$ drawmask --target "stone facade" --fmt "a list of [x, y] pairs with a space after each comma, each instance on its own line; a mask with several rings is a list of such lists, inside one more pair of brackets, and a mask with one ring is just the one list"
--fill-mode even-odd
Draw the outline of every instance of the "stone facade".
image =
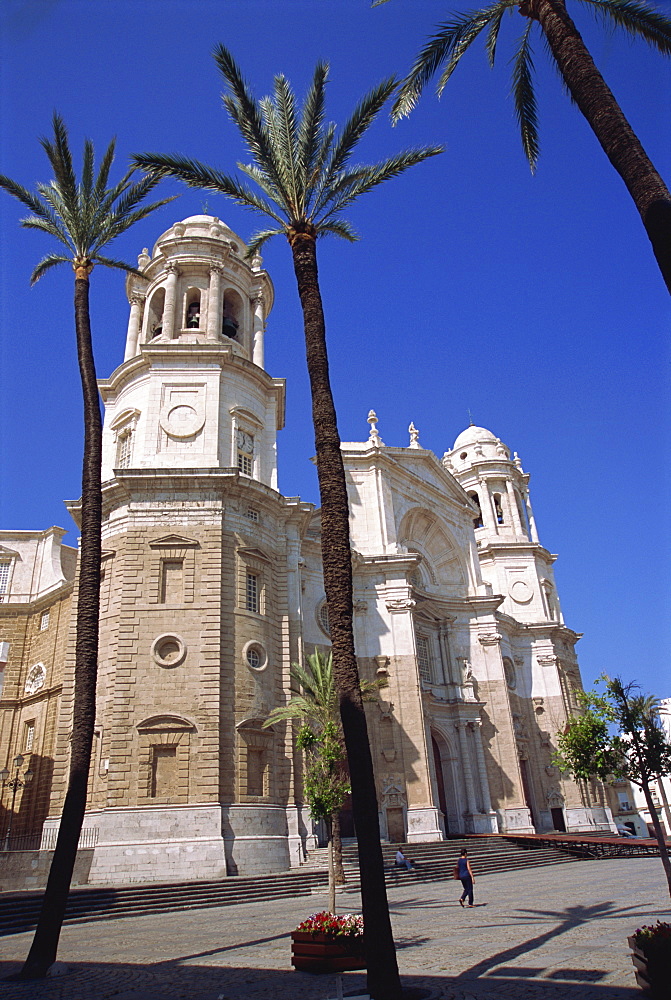
[[[206, 877], [281, 870], [299, 863], [314, 833], [301, 797], [300, 766], [289, 726], [262, 727], [271, 709], [289, 698], [289, 668], [308, 649], [329, 646], [321, 569], [319, 511], [277, 491], [277, 435], [283, 425], [284, 383], [263, 370], [265, 322], [273, 300], [273, 287], [258, 258], [247, 264], [240, 239], [217, 218], [197, 216], [173, 225], [138, 262], [144, 278], [128, 277], [130, 313], [124, 362], [100, 387], [105, 406], [103, 474], [104, 522], [97, 724], [86, 825], [97, 832], [89, 879], [94, 882]], [[579, 636], [563, 623], [552, 570], [554, 558], [539, 542], [521, 462], [489, 431], [471, 425], [441, 459], [422, 447], [412, 424], [408, 447], [385, 446], [371, 410], [368, 440], [343, 444], [351, 511], [357, 650], [362, 677], [388, 679], [378, 702], [367, 707], [377, 781], [382, 833], [391, 840], [433, 840], [464, 832], [614, 829], [601, 787], [567, 782], [552, 765], [553, 736], [573, 709], [580, 678], [574, 647]], [[9, 651], [0, 712], [2, 760], [16, 753], [29, 714], [48, 770], [21, 797], [23, 827], [56, 826], [66, 782], [73, 685], [72, 605], [77, 604], [73, 553], [60, 545], [59, 529], [29, 535], [33, 547], [22, 563], [52, 566], [35, 593], [20, 591], [14, 532], [1, 535], [0, 563], [11, 563], [12, 579], [0, 607], [0, 650]], [[46, 607], [58, 618], [47, 649], [41, 647], [35, 623]], [[46, 677], [33, 694], [26, 678], [41, 655]]]

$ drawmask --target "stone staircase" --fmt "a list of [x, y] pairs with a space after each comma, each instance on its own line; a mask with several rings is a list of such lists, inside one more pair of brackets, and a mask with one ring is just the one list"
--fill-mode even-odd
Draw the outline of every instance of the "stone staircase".
[[[200, 908], [221, 906], [323, 893], [328, 880], [326, 848], [311, 852], [305, 865], [287, 872], [252, 877], [232, 876], [216, 881], [185, 882], [165, 884], [140, 884], [122, 887], [73, 888], [69, 896], [65, 920], [69, 923]], [[460, 850], [466, 846], [476, 877], [504, 870], [522, 869], [577, 860], [573, 856], [559, 849], [517, 845], [499, 836], [466, 838], [434, 843], [403, 845], [404, 853], [418, 866], [412, 872], [394, 868], [394, 856], [398, 845], [382, 844], [388, 885], [450, 879]], [[41, 892], [0, 893], [0, 934], [16, 933], [34, 928], [39, 912]], [[357, 850], [355, 842], [345, 842], [343, 852], [347, 883], [340, 891], [357, 891], [359, 887]]]

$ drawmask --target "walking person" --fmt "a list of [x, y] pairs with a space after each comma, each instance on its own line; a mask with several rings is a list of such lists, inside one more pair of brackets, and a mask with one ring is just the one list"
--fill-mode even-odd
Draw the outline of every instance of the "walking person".
[[458, 877], [461, 881], [463, 888], [463, 892], [459, 900], [461, 906], [464, 907], [464, 901], [468, 896], [468, 906], [473, 908], [474, 902], [473, 887], [474, 877], [467, 854], [467, 850], [463, 849], [457, 865], [458, 871]]

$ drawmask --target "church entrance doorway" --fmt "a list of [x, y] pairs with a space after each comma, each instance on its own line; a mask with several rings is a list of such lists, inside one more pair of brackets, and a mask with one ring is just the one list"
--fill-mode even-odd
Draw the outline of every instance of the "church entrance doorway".
[[391, 843], [404, 843], [406, 838], [403, 811], [403, 807], [389, 807], [386, 809], [387, 829], [388, 838]]
[[550, 809], [554, 829], [560, 832], [566, 832], [566, 826], [563, 808], [555, 808]]
[[447, 808], [447, 803], [445, 791], [445, 782], [440, 748], [433, 733], [432, 736], [432, 748], [433, 752], [439, 803], [439, 807], [443, 817], [445, 836], [449, 835], [449, 824]]

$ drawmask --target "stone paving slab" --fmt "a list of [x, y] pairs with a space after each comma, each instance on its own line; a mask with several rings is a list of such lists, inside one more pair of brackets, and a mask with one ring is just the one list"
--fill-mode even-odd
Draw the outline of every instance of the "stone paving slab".
[[[584, 862], [476, 877], [476, 907], [462, 909], [457, 901], [461, 886], [453, 881], [400, 884], [388, 891], [403, 986], [425, 989], [426, 1000], [644, 1000], [636, 986], [625, 938], [640, 924], [671, 918], [671, 905], [660, 859], [639, 858]], [[26, 983], [0, 982], [0, 1000], [288, 1000], [326, 1000], [337, 996], [336, 977], [295, 972], [290, 965], [289, 931], [309, 913], [325, 908], [326, 896], [296, 898], [69, 925], [63, 928], [58, 958], [63, 974], [45, 981]], [[30, 932], [0, 938], [0, 978], [18, 970], [31, 942]], [[365, 973], [354, 972], [343, 975], [344, 993], [365, 993]], [[339, 911], [360, 910], [358, 893], [339, 893]]]

